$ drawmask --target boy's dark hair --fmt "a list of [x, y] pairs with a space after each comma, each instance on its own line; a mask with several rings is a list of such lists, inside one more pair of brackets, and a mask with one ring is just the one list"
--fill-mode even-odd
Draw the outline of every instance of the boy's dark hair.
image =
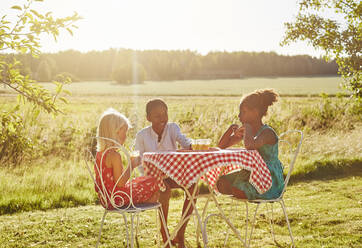
[[150, 114], [152, 110], [153, 109], [159, 106], [162, 106], [166, 108], [166, 110], [168, 109], [167, 104], [161, 99], [159, 98], [155, 98], [157, 99], [152, 99], [147, 102], [146, 107], [146, 114], [149, 115], [150, 115]]

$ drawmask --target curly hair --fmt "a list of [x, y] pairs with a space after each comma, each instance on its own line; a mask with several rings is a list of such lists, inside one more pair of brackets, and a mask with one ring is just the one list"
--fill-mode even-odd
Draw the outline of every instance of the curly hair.
[[257, 109], [262, 117], [266, 115], [267, 113], [268, 107], [278, 100], [279, 95], [272, 89], [264, 89], [262, 90], [257, 90], [243, 97], [240, 103], [240, 107], [245, 106], [249, 108]]

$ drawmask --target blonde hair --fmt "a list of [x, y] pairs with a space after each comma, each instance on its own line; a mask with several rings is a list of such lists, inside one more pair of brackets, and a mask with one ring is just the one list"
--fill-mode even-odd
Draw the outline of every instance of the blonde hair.
[[[128, 129], [132, 127], [128, 118], [114, 109], [113, 108], [109, 108], [101, 115], [97, 129], [97, 137], [101, 137], [116, 140], [117, 142], [118, 137], [117, 133], [119, 129], [126, 125], [127, 125]], [[98, 152], [103, 151], [108, 148], [116, 145], [115, 143], [109, 140], [98, 138], [97, 141], [97, 150]]]
[[267, 112], [269, 106], [270, 106], [275, 102], [278, 100], [278, 96], [280, 96], [272, 89], [265, 89], [263, 90], [257, 90], [243, 97], [240, 103], [240, 107], [243, 106], [254, 109], [257, 109], [260, 114], [261, 117], [265, 116]]

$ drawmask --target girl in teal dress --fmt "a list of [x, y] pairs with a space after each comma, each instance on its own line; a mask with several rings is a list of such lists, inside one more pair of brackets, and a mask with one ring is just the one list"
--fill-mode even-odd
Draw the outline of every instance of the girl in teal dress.
[[239, 143], [243, 139], [245, 148], [250, 150], [255, 149], [259, 152], [269, 169], [272, 177], [272, 187], [266, 192], [260, 195], [253, 186], [249, 182], [250, 172], [245, 170], [231, 173], [220, 177], [217, 183], [218, 191], [223, 194], [233, 195], [238, 198], [253, 200], [254, 199], [273, 199], [279, 197], [282, 191], [284, 186], [283, 167], [278, 157], [278, 137], [273, 129], [262, 122], [262, 118], [266, 115], [268, 107], [277, 101], [278, 94], [272, 90], [258, 90], [244, 97], [241, 102], [239, 107], [240, 111], [238, 117], [242, 124], [240, 127], [236, 124], [232, 124], [223, 135], [219, 142], [218, 146], [223, 149]]

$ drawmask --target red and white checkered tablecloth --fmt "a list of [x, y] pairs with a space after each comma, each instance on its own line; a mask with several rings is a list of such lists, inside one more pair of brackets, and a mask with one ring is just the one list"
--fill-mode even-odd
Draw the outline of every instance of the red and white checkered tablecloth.
[[207, 179], [212, 188], [217, 181], [219, 176], [224, 175], [239, 169], [245, 169], [251, 172], [249, 181], [261, 195], [271, 188], [272, 182], [270, 171], [260, 155], [256, 150], [236, 149], [226, 149], [218, 151], [201, 151], [179, 152], [145, 152], [143, 155], [143, 163], [146, 174], [154, 177], [158, 180], [161, 190], [166, 189], [162, 179], [169, 177], [182, 186], [188, 188], [197, 181], [200, 177], [205, 180]]

